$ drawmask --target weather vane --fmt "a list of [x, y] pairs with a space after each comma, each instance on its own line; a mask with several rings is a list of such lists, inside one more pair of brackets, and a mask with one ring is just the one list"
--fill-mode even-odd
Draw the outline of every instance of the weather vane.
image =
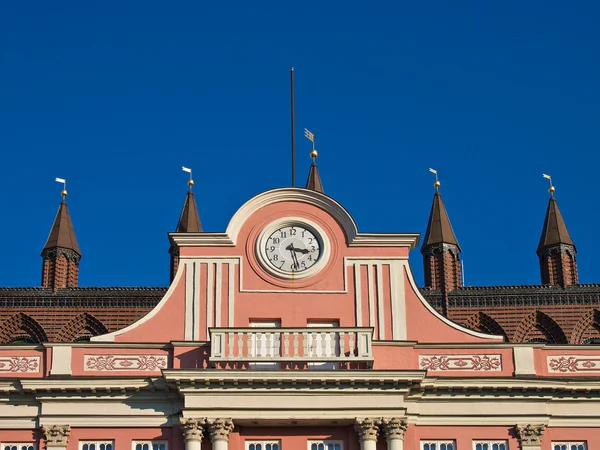
[[182, 170], [185, 172], [189, 173], [189, 179], [187, 184], [188, 184], [190, 191], [192, 190], [192, 186], [194, 185], [194, 182], [192, 178], [192, 170], [193, 169], [182, 166]]
[[548, 191], [552, 197], [554, 194], [555, 188], [552, 182], [552, 179], [550, 175], [544, 174], [543, 173], [543, 177], [549, 180], [549, 186], [550, 184]]
[[434, 168], [429, 168], [429, 171], [434, 174], [435, 174], [436, 182], [435, 180], [434, 186], [436, 190], [437, 191], [438, 191], [441, 183], [439, 182], [438, 178], [438, 174], [437, 170], [433, 169]]
[[62, 198], [63, 196], [63, 201], [65, 201], [67, 195], [66, 184], [66, 179], [60, 178], [55, 178], [55, 181], [63, 184], [63, 189], [61, 193]]
[[318, 153], [315, 148], [315, 141], [314, 134], [311, 132], [306, 128], [304, 130], [304, 134], [306, 138], [312, 142], [312, 149], [310, 155], [314, 162], [316, 158], [318, 155]]

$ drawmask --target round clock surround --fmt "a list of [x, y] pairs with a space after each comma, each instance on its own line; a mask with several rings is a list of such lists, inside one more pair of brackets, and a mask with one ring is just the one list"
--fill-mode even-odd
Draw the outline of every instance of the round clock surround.
[[259, 236], [256, 242], [256, 252], [257, 258], [263, 268], [270, 273], [282, 279], [295, 280], [307, 278], [316, 274], [325, 266], [329, 258], [331, 251], [330, 243], [326, 233], [318, 224], [304, 218], [296, 217], [288, 217], [274, 221], [266, 226]]

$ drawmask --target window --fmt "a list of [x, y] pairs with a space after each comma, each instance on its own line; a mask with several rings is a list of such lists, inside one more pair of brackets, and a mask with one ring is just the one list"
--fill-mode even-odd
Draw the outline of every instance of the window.
[[281, 450], [280, 441], [246, 441], [246, 450]]
[[113, 441], [80, 441], [79, 446], [80, 450], [114, 450], [114, 445]]
[[578, 441], [580, 442], [553, 442], [552, 445], [552, 449], [555, 450], [586, 450], [587, 446], [586, 442], [582, 441]]
[[321, 441], [308, 441], [308, 450], [343, 450], [343, 443], [340, 441], [323, 440]]
[[133, 441], [132, 450], [168, 450], [168, 441]]
[[455, 442], [452, 440], [437, 440], [435, 441], [421, 441], [421, 450], [456, 450]]
[[1, 446], [2, 450], [35, 450], [35, 444], [33, 443], [5, 443]]
[[498, 441], [474, 441], [474, 450], [507, 450], [508, 448], [507, 441], [503, 440]]

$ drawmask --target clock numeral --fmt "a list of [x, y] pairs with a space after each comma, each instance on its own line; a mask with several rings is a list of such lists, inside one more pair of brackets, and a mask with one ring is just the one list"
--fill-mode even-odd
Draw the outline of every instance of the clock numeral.
[[312, 255], [309, 255], [308, 258], [309, 261], [313, 261], [313, 259]]
[[272, 237], [273, 244], [278, 244], [280, 243], [280, 239], [278, 238]]
[[295, 236], [297, 234], [297, 230], [295, 228], [291, 228], [290, 231], [290, 236]]
[[306, 230], [302, 230], [301, 235], [301, 237], [305, 237], [305, 234]]
[[275, 246], [271, 246], [269, 249], [269, 251], [273, 252], [275, 250]]
[[313, 244], [311, 247], [311, 252], [317, 251], [316, 250], [316, 248]]
[[280, 229], [280, 237], [282, 238], [286, 238], [287, 236], [287, 232], [281, 231]]
[[275, 254], [273, 256], [273, 261], [278, 261], [278, 256], [279, 255]]
[[281, 269], [285, 263], [285, 261], [283, 261], [282, 260], [281, 265], [279, 268]]
[[309, 238], [309, 244], [312, 244], [314, 239], [315, 238], [310, 238], [309, 236], [308, 240]]

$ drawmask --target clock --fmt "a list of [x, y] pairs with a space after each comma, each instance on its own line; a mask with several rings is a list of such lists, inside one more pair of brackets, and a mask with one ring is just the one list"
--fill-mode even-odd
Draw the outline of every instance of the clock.
[[308, 277], [320, 270], [329, 256], [328, 241], [324, 232], [318, 225], [304, 219], [287, 218], [273, 223], [266, 227], [257, 241], [257, 250], [258, 258], [264, 268], [270, 272], [280, 277], [290, 279], [296, 279]]

